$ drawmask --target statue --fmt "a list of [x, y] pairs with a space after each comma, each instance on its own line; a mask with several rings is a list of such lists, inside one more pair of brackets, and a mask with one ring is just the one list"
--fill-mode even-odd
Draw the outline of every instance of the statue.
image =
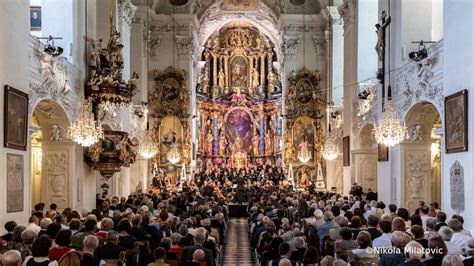
[[265, 135], [265, 155], [268, 156], [272, 156], [273, 154], [273, 137], [269, 131], [267, 131], [267, 133]]
[[219, 88], [224, 88], [225, 86], [225, 75], [223, 70], [222, 67], [219, 71], [218, 76], [218, 84]]
[[268, 92], [270, 93], [274, 93], [275, 91], [275, 83], [277, 79], [277, 78], [273, 70], [270, 70], [270, 71], [267, 77], [268, 81]]
[[186, 163], [184, 164], [188, 164], [190, 163], [190, 159], [191, 147], [192, 147], [190, 141], [191, 141], [191, 137], [188, 132], [185, 140], [182, 146], [182, 162]]
[[225, 132], [221, 130], [220, 136], [219, 139], [219, 156], [225, 156], [226, 148], [228, 143], [224, 133]]
[[257, 69], [255, 67], [252, 72], [252, 86], [250, 86], [254, 89], [258, 88], [260, 84], [259, 79], [259, 74]]
[[232, 159], [233, 167], [238, 168], [238, 169], [246, 167], [247, 163], [247, 154], [243, 149], [243, 142], [242, 140], [238, 135], [234, 142], [233, 148]]
[[63, 136], [62, 129], [59, 125], [55, 124], [54, 123], [51, 127], [51, 136], [50, 140], [53, 141], [59, 141], [63, 140]]
[[162, 143], [168, 148], [173, 144], [176, 142], [176, 133], [170, 128], [167, 134], [165, 135], [164, 135]]
[[198, 83], [201, 84], [201, 91], [204, 93], [208, 93], [209, 85], [209, 78], [208, 71], [207, 67], [205, 67], [202, 72], [198, 79]]
[[[91, 63], [90, 61], [90, 66], [96, 69], [97, 70], [101, 70], [101, 61], [100, 57], [102, 50], [102, 46], [103, 40], [101, 39], [97, 40], [99, 41], [92, 40], [94, 39], [87, 38], [87, 42], [88, 40], [91, 44], [92, 49], [90, 57]], [[93, 73], [92, 76], [94, 75]]]
[[309, 177], [307, 171], [304, 167], [301, 171], [299, 186], [305, 187], [306, 185], [307, 187], [309, 180], [310, 182]]
[[126, 165], [128, 164], [129, 160], [129, 156], [127, 146], [127, 139], [125, 138], [121, 140], [116, 144], [116, 147], [115, 147], [119, 154], [119, 160], [125, 164]]
[[259, 150], [260, 138], [258, 134], [255, 134], [253, 138], [252, 139], [252, 144], [254, 156], [259, 156]]
[[138, 80], [139, 76], [137, 72], [134, 71], [132, 74], [132, 75], [128, 82], [128, 85], [131, 90], [134, 91], [138, 88]]
[[422, 126], [419, 124], [418, 124], [412, 129], [411, 136], [411, 141], [412, 143], [417, 141], [422, 140], [423, 131], [422, 130]]
[[384, 57], [384, 52], [385, 42], [384, 37], [385, 39], [384, 29], [378, 22], [375, 26], [376, 28], [377, 38], [377, 42], [375, 48], [376, 51], [378, 56], [379, 61], [382, 62]]
[[206, 135], [206, 142], [207, 154], [211, 156], [213, 155], [213, 144], [214, 138], [211, 130], [210, 129]]
[[291, 164], [294, 158], [295, 158], [295, 154], [296, 154], [290, 134], [287, 134], [286, 140], [285, 143], [284, 152], [285, 164], [287, 165]]
[[98, 163], [100, 160], [100, 156], [103, 150], [102, 148], [102, 144], [100, 141], [96, 143], [87, 148], [87, 155], [93, 163]]

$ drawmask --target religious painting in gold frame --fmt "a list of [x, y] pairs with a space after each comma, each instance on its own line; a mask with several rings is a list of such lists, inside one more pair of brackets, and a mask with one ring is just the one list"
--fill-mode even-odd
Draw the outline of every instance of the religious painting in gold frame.
[[15, 89], [7, 85], [5, 86], [4, 119], [4, 147], [20, 150], [27, 150], [27, 138], [28, 116], [28, 94], [16, 89]]
[[248, 81], [248, 64], [247, 59], [243, 56], [237, 55], [232, 58], [230, 63], [231, 79], [231, 87], [234, 88], [245, 88], [249, 85], [247, 85]]
[[453, 94], [445, 97], [445, 131], [446, 153], [453, 153], [467, 151], [468, 149], [468, 115], [467, 111], [468, 105], [468, 90], [463, 90]]
[[176, 79], [172, 78], [168, 78], [163, 82], [162, 87], [162, 99], [169, 103], [173, 103], [177, 101], [179, 99], [180, 89], [180, 85], [178, 81]]
[[308, 79], [304, 78], [299, 80], [296, 84], [296, 99], [300, 104], [304, 105], [308, 104], [312, 101], [313, 95], [313, 86], [312, 82]]
[[168, 152], [172, 145], [181, 145], [183, 140], [183, 128], [181, 124], [179, 119], [175, 116], [165, 116], [161, 122], [159, 127], [159, 131], [160, 153], [160, 164], [164, 164], [168, 163], [166, 156]]
[[314, 151], [315, 147], [316, 133], [316, 128], [312, 118], [306, 116], [302, 116], [295, 120], [292, 128], [293, 136], [293, 144], [296, 150], [296, 156], [298, 156], [298, 152], [306, 148], [310, 151], [311, 155], [311, 161], [314, 161], [315, 157]]

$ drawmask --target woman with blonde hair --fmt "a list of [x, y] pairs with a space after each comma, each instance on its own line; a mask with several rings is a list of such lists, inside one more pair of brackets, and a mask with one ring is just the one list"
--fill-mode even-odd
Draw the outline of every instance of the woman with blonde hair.
[[77, 251], [73, 250], [69, 252], [65, 254], [64, 254], [58, 262], [58, 266], [80, 266], [81, 264], [81, 254]]
[[447, 255], [443, 258], [442, 262], [442, 266], [462, 266], [464, 265], [462, 259], [457, 255]]

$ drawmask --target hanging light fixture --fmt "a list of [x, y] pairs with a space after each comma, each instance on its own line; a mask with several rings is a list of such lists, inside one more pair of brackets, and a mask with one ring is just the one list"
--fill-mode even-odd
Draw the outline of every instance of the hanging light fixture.
[[138, 148], [138, 153], [144, 158], [149, 159], [155, 156], [158, 152], [158, 145], [153, 139], [150, 132], [149, 131], [147, 117], [148, 119], [148, 110], [145, 104], [142, 101], [142, 110], [143, 108], [142, 116], [144, 120], [143, 124], [140, 127], [140, 132], [139, 136], [140, 140]]
[[323, 158], [330, 161], [336, 159], [337, 157], [340, 153], [339, 145], [335, 142], [336, 136], [331, 131], [331, 125], [329, 124], [328, 130], [328, 134], [327, 134], [325, 143], [323, 146], [321, 154], [322, 154]]
[[105, 136], [102, 129], [95, 120], [92, 111], [92, 104], [90, 100], [86, 100], [82, 99], [81, 102], [81, 109], [80, 113], [74, 122], [73, 121], [68, 131], [68, 137], [75, 142], [85, 147], [87, 147], [95, 143]]
[[[388, 79], [389, 81], [387, 95], [387, 99], [386, 103], [382, 99], [383, 112], [383, 116], [378, 122], [374, 129], [374, 135], [377, 143], [382, 144], [388, 147], [392, 147], [397, 145], [405, 139], [407, 131], [405, 126], [401, 124], [401, 123], [394, 109], [391, 97], [391, 81], [390, 77], [391, 69], [390, 71], [391, 65], [390, 61], [391, 57], [390, 29], [391, 27], [389, 26], [389, 31], [388, 38], [389, 42], [388, 51]], [[390, 14], [390, 8], [389, 10], [389, 16]]]
[[298, 151], [298, 155], [297, 156], [299, 161], [303, 163], [306, 163], [310, 161], [312, 157], [312, 155], [310, 150], [308, 147], [308, 143], [305, 137], [300, 145], [301, 149]]

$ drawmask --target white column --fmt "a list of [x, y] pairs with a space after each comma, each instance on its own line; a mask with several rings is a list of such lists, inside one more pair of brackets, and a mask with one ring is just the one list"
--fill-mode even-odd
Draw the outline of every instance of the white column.
[[[343, 77], [344, 84], [352, 84], [357, 82], [357, 18], [357, 6], [355, 0], [344, 0], [342, 4], [338, 8], [339, 13], [343, 19], [344, 25], [344, 79]], [[343, 111], [344, 121], [343, 128], [344, 136], [350, 136], [350, 144], [352, 144], [353, 138], [352, 133], [352, 121], [353, 107], [352, 102], [356, 95], [356, 89], [355, 85], [344, 85], [343, 93], [344, 97], [344, 104]], [[348, 195], [353, 179], [353, 175], [352, 162], [350, 162], [351, 166], [345, 166], [343, 169], [343, 193]]]

